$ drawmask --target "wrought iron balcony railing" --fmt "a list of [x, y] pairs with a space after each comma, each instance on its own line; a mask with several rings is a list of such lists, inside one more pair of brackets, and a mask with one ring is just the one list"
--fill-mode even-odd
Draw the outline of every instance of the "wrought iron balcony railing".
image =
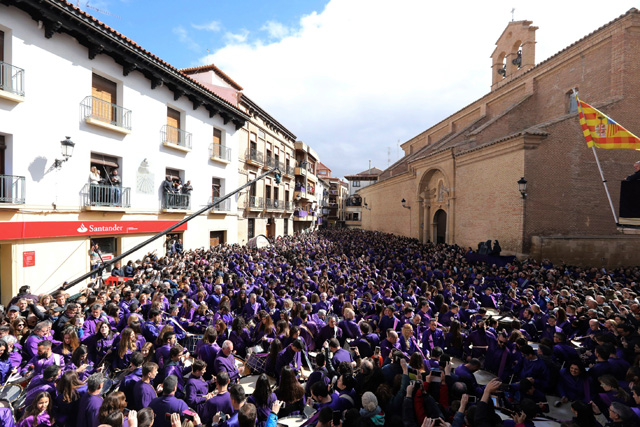
[[[230, 212], [231, 210], [231, 199], [227, 199], [223, 201], [214, 206], [211, 210], [211, 211], [222, 212]], [[211, 199], [211, 203], [214, 203], [221, 199], [220, 197], [214, 197]]]
[[162, 209], [190, 210], [190, 194], [186, 194], [169, 192], [164, 192], [162, 200]]
[[6, 91], [22, 97], [25, 97], [24, 84], [24, 70], [20, 68], [4, 62], [0, 62], [0, 90]]
[[81, 119], [85, 120], [89, 118], [93, 119], [115, 126], [125, 129], [131, 130], [131, 121], [132, 111], [118, 105], [110, 103], [93, 96], [86, 96], [80, 105], [81, 109]]
[[224, 146], [224, 145], [212, 143], [210, 146], [210, 157], [227, 161], [231, 162], [231, 148]]
[[248, 200], [248, 204], [247, 207], [251, 209], [262, 209], [263, 207], [263, 198], [261, 197], [254, 196], [250, 196]]
[[246, 160], [255, 162], [260, 164], [264, 163], [264, 158], [263, 153], [259, 151], [256, 149], [248, 149], [245, 156]]
[[25, 177], [9, 175], [0, 175], [0, 203], [19, 204], [25, 204]]
[[91, 184], [87, 183], [83, 188], [82, 193], [83, 206], [112, 207], [117, 207], [128, 208], [131, 206], [130, 201], [130, 188], [113, 185], [97, 184]]
[[185, 148], [192, 149], [192, 134], [181, 129], [179, 129], [169, 125], [163, 125], [160, 132], [162, 142], [177, 145]]

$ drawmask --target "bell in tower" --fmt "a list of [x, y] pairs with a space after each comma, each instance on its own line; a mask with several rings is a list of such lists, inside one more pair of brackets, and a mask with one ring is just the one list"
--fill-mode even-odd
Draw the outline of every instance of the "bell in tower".
[[539, 28], [531, 25], [533, 21], [511, 21], [507, 26], [497, 41], [495, 49], [491, 56], [492, 62], [492, 84], [491, 89], [494, 90], [514, 78], [522, 74], [535, 66], [535, 31]]

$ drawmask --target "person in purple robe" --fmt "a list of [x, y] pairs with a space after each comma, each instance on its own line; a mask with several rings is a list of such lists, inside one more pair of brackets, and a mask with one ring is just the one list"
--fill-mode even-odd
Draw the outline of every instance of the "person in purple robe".
[[83, 344], [74, 350], [70, 363], [64, 367], [63, 371], [73, 371], [77, 372], [80, 380], [83, 381], [87, 379], [93, 373], [93, 368], [94, 364], [88, 360], [88, 350], [86, 345]]
[[539, 358], [535, 350], [528, 344], [521, 347], [521, 352], [524, 357], [521, 364], [516, 367], [516, 373], [519, 374], [519, 378], [522, 379], [526, 378], [533, 383], [536, 389], [546, 392], [550, 378], [549, 371], [543, 360]]
[[342, 362], [347, 362], [351, 365], [354, 361], [351, 352], [344, 349], [340, 347], [339, 339], [333, 337], [329, 342], [329, 349], [333, 355], [331, 362], [334, 368], [337, 369], [338, 365]]
[[213, 326], [208, 326], [202, 340], [199, 344], [202, 344], [197, 349], [198, 358], [206, 362], [212, 372], [206, 372], [204, 376], [205, 380], [210, 380], [215, 373], [211, 368], [215, 366], [215, 360], [221, 348], [216, 342], [217, 336], [217, 332]]
[[185, 381], [183, 375], [184, 368], [183, 361], [185, 357], [183, 353], [184, 349], [181, 345], [177, 344], [171, 348], [168, 361], [166, 362], [164, 367], [160, 371], [160, 373], [156, 379], [156, 384], [163, 382], [166, 377], [175, 376], [177, 379], [177, 389], [175, 392], [176, 397], [180, 398], [184, 398], [184, 393]]
[[148, 319], [150, 319], [146, 322], [145, 322], [142, 330], [145, 338], [147, 342], [151, 342], [155, 343], [161, 330], [162, 326], [162, 313], [160, 309], [156, 308], [149, 309]]
[[64, 360], [62, 356], [52, 352], [52, 345], [51, 341], [45, 340], [38, 343], [37, 352], [36, 356], [32, 357], [27, 363], [21, 371], [24, 376], [28, 370], [32, 370], [37, 375], [42, 373], [46, 367], [53, 365], [57, 365], [64, 371]]
[[96, 427], [100, 424], [98, 418], [98, 413], [103, 401], [100, 392], [104, 384], [104, 379], [101, 373], [97, 373], [90, 376], [87, 381], [87, 393], [82, 396], [79, 403], [78, 410], [77, 427]]
[[188, 410], [187, 404], [182, 400], [175, 397], [175, 393], [177, 389], [178, 380], [176, 376], [170, 375], [162, 382], [163, 391], [162, 395], [154, 399], [150, 402], [149, 407], [154, 411], [155, 415], [154, 427], [171, 427], [171, 421], [164, 416], [168, 413], [172, 414], [175, 413], [182, 414], [183, 411]]
[[4, 384], [7, 379], [11, 374], [14, 368], [13, 367], [10, 359], [9, 358], [9, 350], [8, 352], [9, 347], [5, 340], [0, 338], [0, 384]]
[[276, 394], [272, 392], [269, 380], [266, 374], [262, 374], [257, 378], [255, 389], [252, 395], [247, 398], [247, 403], [251, 403], [256, 407], [257, 417], [255, 427], [265, 427], [268, 418], [271, 413], [271, 406], [277, 399]]
[[51, 327], [51, 323], [45, 321], [37, 323], [34, 328], [33, 333], [28, 337], [24, 343], [22, 350], [23, 359], [28, 360], [32, 358], [37, 355], [38, 345], [41, 341], [45, 340], [49, 333]]
[[395, 349], [400, 350], [400, 345], [397, 332], [395, 330], [389, 329], [386, 333], [386, 338], [380, 343], [381, 355], [383, 362], [383, 364], [387, 364], [384, 361], [387, 361], [391, 353]]
[[451, 321], [454, 320], [460, 321], [459, 311], [459, 307], [457, 303], [452, 303], [447, 312], [442, 315], [439, 319], [439, 322], [444, 326], [448, 327], [451, 325]]
[[55, 382], [60, 372], [60, 368], [54, 364], [46, 368], [43, 373], [32, 378], [25, 392], [25, 399], [24, 404], [27, 406], [31, 405], [35, 398], [39, 393], [46, 392], [55, 398], [56, 394], [56, 387]]
[[261, 305], [257, 302], [257, 298], [255, 293], [250, 293], [248, 301], [242, 308], [238, 315], [244, 318], [246, 322], [248, 322], [257, 318], [260, 310], [261, 312]]
[[98, 330], [98, 326], [102, 321], [106, 321], [106, 314], [103, 313], [101, 304], [96, 303], [91, 306], [91, 313], [84, 322], [83, 326], [84, 336], [85, 340], [88, 336], [95, 334]]
[[100, 321], [97, 325], [96, 329], [97, 333], [85, 337], [82, 344], [86, 344], [89, 349], [89, 360], [95, 363], [98, 363], [103, 360], [109, 351], [112, 350], [117, 334], [114, 334], [108, 322], [104, 321]]
[[221, 412], [227, 416], [231, 415], [234, 411], [231, 401], [230, 395], [228, 391], [228, 387], [230, 380], [227, 371], [224, 370], [217, 373], [215, 377], [216, 390], [214, 392], [214, 396], [207, 400], [201, 414], [200, 412], [202, 422], [206, 425], [210, 424], [213, 418], [217, 413]]
[[5, 427], [15, 427], [14, 417], [13, 416], [12, 409], [8, 407], [0, 407], [0, 425], [1, 425]]
[[279, 379], [281, 371], [284, 366], [289, 366], [297, 372], [301, 372], [302, 367], [299, 358], [297, 357], [303, 349], [303, 343], [298, 339], [296, 339], [281, 351], [279, 353], [275, 363], [275, 369], [276, 379]]
[[131, 363], [128, 369], [130, 371], [121, 381], [117, 390], [124, 392], [129, 409], [133, 409], [134, 393], [133, 389], [136, 383], [142, 379], [142, 366], [144, 362], [144, 358], [141, 353], [136, 351], [131, 358]]
[[54, 419], [52, 416], [52, 408], [53, 400], [50, 394], [46, 392], [40, 392], [35, 398], [33, 402], [26, 410], [20, 421], [17, 424], [18, 427], [37, 427], [52, 426], [54, 423]]
[[236, 317], [232, 323], [232, 329], [229, 335], [229, 340], [233, 342], [235, 351], [237, 355], [243, 358], [246, 356], [246, 348], [251, 344], [251, 338], [248, 330], [245, 326], [244, 318], [240, 317]]
[[162, 345], [156, 349], [155, 356], [155, 361], [159, 366], [161, 370], [167, 360], [168, 361], [170, 352], [172, 347], [177, 344], [177, 341], [175, 333], [171, 332], [164, 333]]
[[587, 403], [592, 402], [594, 388], [590, 377], [586, 373], [583, 364], [579, 361], [575, 361], [570, 363], [568, 368], [561, 369], [560, 373], [560, 377], [557, 384], [557, 393], [561, 398], [560, 403], [563, 404], [572, 401], [580, 401]]
[[462, 364], [455, 369], [455, 373], [458, 377], [460, 381], [464, 382], [467, 386], [468, 393], [474, 395], [478, 396], [482, 396], [483, 392], [483, 387], [479, 386], [475, 377], [474, 373], [480, 369], [481, 365], [479, 359], [472, 358], [468, 363]]
[[495, 374], [504, 382], [506, 381], [513, 372], [514, 359], [508, 343], [508, 338], [504, 332], [500, 332], [496, 339], [490, 338], [484, 362], [484, 369]]
[[225, 340], [221, 349], [218, 353], [215, 360], [214, 367], [214, 371], [219, 372], [223, 370], [227, 371], [232, 382], [239, 378], [239, 373], [237, 368], [235, 364], [235, 358], [233, 354], [233, 343], [228, 340], [226, 342]]
[[273, 320], [266, 311], [262, 310], [259, 313], [260, 321], [256, 327], [252, 330], [251, 337], [251, 341], [253, 345], [268, 343], [276, 337], [276, 329], [274, 325]]
[[328, 319], [326, 326], [322, 327], [319, 332], [316, 338], [316, 348], [322, 347], [324, 342], [333, 338], [342, 339], [342, 329], [338, 328], [335, 316], [331, 315]]
[[153, 383], [158, 373], [158, 365], [153, 362], [147, 362], [142, 367], [142, 378], [133, 386], [133, 402], [132, 406], [134, 410], [140, 410], [149, 406], [152, 400], [156, 398], [157, 396]]
[[66, 371], [58, 380], [56, 386], [57, 391], [54, 406], [54, 415], [58, 424], [67, 427], [75, 427], [77, 423], [77, 419], [80, 397], [87, 392], [87, 387], [80, 380], [75, 372], [71, 371]]
[[471, 348], [470, 358], [480, 358], [485, 356], [491, 340], [496, 338], [494, 334], [486, 330], [484, 321], [479, 321], [476, 326], [469, 334], [465, 343], [465, 348]]
[[213, 397], [215, 393], [208, 393], [208, 384], [201, 378], [206, 371], [207, 366], [205, 362], [201, 360], [195, 360], [192, 369], [191, 375], [185, 386], [185, 397], [184, 399], [190, 408], [194, 409], [198, 414], [202, 414], [207, 400]]
[[442, 330], [437, 328], [438, 324], [436, 318], [431, 318], [429, 322], [429, 328], [423, 333], [421, 341], [423, 354], [427, 355], [431, 352], [434, 347], [444, 348], [445, 346], [444, 334]]
[[345, 339], [355, 339], [359, 338], [362, 334], [359, 325], [355, 321], [355, 313], [353, 309], [347, 308], [344, 312], [344, 319], [338, 323], [338, 327], [342, 330], [342, 342], [343, 344]]
[[413, 332], [413, 327], [408, 323], [402, 327], [400, 338], [399, 336], [400, 349], [407, 358], [410, 358], [413, 354], [417, 352], [422, 353], [415, 338]]

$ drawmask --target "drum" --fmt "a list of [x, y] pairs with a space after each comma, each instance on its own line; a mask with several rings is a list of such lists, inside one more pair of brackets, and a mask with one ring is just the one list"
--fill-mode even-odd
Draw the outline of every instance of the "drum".
[[111, 390], [114, 386], [114, 384], [116, 385], [113, 380], [109, 378], [105, 378], [104, 381], [104, 383], [102, 389], [100, 393], [101, 395], [105, 395], [111, 391]]
[[479, 370], [474, 373], [474, 375], [478, 384], [481, 385], [487, 385], [492, 379], [497, 378], [495, 377], [497, 376], [490, 372], [483, 370]]
[[260, 375], [249, 375], [243, 377], [239, 379], [238, 384], [242, 385], [246, 395], [252, 394], [255, 390], [256, 383], [259, 376]]
[[22, 409], [25, 405], [26, 398], [27, 394], [26, 393], [22, 393], [12, 404], [15, 412], [20, 409]]
[[194, 334], [196, 335], [189, 336], [185, 338], [184, 344], [184, 348], [185, 348], [192, 354], [196, 354], [196, 350], [198, 343], [202, 340], [204, 335], [198, 334]]
[[498, 317], [499, 315], [499, 311], [496, 309], [490, 308], [486, 308], [486, 314], [487, 316]]
[[248, 358], [246, 364], [251, 370], [251, 374], [259, 374], [265, 372], [266, 361], [269, 353], [252, 353]]
[[23, 389], [20, 385], [16, 384], [11, 384], [13, 385], [8, 385], [0, 389], [0, 399], [5, 400], [12, 403], [17, 400], [22, 393]]
[[309, 360], [311, 363], [313, 368], [315, 369], [317, 368], [316, 359], [318, 352], [312, 351], [310, 351], [306, 354], [308, 354]]
[[277, 423], [283, 425], [287, 427], [299, 427], [303, 425], [306, 420], [308, 419], [303, 416], [299, 415], [293, 415], [295, 416], [290, 416], [277, 419]]

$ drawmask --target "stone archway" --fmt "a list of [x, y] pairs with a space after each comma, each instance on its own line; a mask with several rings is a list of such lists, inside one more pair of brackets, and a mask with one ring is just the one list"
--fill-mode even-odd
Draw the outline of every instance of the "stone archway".
[[433, 241], [438, 244], [442, 243], [446, 243], [447, 231], [447, 213], [443, 209], [439, 209], [434, 213], [433, 224]]
[[[417, 197], [420, 202], [418, 212], [418, 220], [420, 232], [419, 238], [422, 243], [430, 242], [437, 242], [439, 236], [445, 243], [450, 243], [450, 217], [453, 208], [452, 204], [452, 193], [450, 181], [447, 175], [441, 168], [433, 168], [428, 170], [421, 176]], [[437, 229], [434, 226], [437, 211], [442, 211], [444, 220], [444, 230], [440, 236]]]

